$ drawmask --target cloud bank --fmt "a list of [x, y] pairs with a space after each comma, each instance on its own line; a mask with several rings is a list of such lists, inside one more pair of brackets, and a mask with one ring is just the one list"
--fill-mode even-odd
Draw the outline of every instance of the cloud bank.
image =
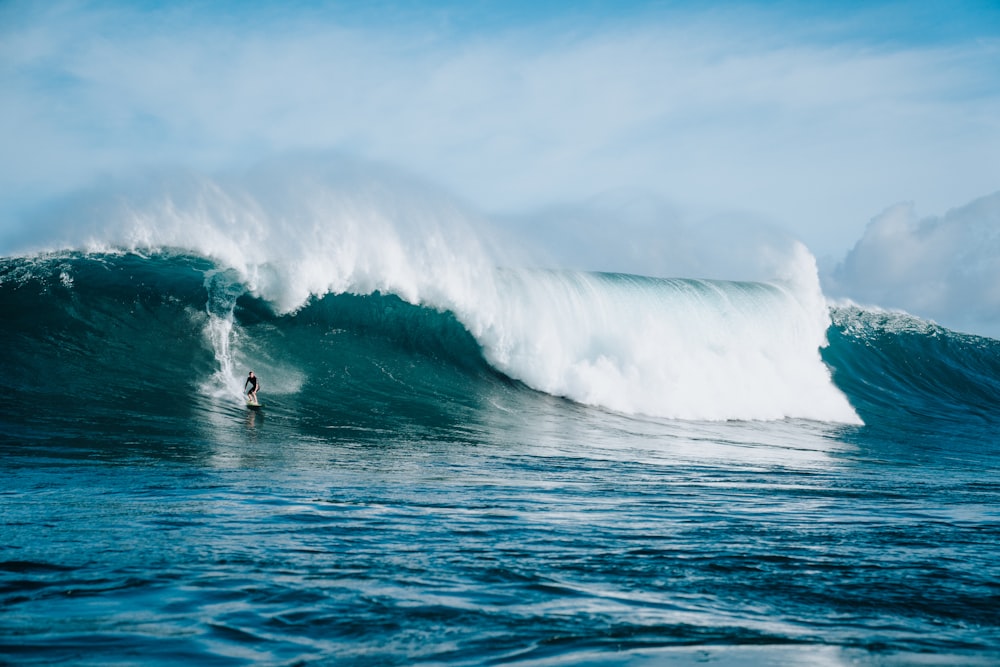
[[913, 203], [897, 204], [871, 220], [862, 238], [826, 278], [825, 290], [829, 295], [847, 297], [859, 302], [900, 309], [934, 319], [951, 328], [1000, 338], [1000, 191], [938, 216], [919, 217]]

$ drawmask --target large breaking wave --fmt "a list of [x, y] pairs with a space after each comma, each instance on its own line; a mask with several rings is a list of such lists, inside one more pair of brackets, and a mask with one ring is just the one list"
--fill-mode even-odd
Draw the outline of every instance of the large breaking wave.
[[[416, 185], [337, 167], [336, 172], [278, 177], [271, 173], [253, 173], [238, 182], [189, 177], [129, 198], [76, 201], [19, 257], [6, 260], [2, 277], [5, 300], [34, 280], [41, 301], [60, 291], [94, 290], [93, 282], [114, 293], [127, 291], [137, 271], [166, 294], [180, 289], [214, 361], [201, 389], [236, 396], [244, 365], [254, 365], [253, 355], [280, 359], [281, 349], [265, 349], [233, 314], [240, 297], [256, 299], [278, 328], [317, 308], [346, 308], [345, 301], [328, 301], [339, 294], [365, 298], [364, 310], [388, 307], [387, 296], [420, 309], [422, 322], [446, 318], [471, 337], [476, 353], [498, 372], [542, 392], [617, 411], [681, 419], [767, 420], [787, 417], [853, 423], [860, 421], [821, 357], [831, 319], [811, 255], [798, 245], [777, 263], [774, 280], [752, 282], [670, 279], [527, 268], [463, 208]], [[280, 381], [292, 392], [312, 370], [301, 368]], [[413, 326], [412, 317], [385, 324], [403, 329]], [[101, 263], [104, 274], [87, 264]], [[15, 298], [17, 310], [29, 307]]]

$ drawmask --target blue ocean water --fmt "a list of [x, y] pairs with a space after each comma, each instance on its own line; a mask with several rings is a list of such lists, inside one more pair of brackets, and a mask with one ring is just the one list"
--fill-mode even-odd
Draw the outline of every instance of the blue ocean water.
[[[150, 251], [94, 249], [0, 259], [0, 374], [8, 387], [0, 407], [0, 660], [11, 664], [410, 665], [684, 665], [1000, 664], [1000, 341], [956, 333], [904, 314], [826, 303], [814, 284], [650, 279], [632, 275], [501, 270], [489, 275], [454, 277], [455, 266], [425, 265], [421, 281], [378, 267], [317, 281], [308, 259], [241, 264], [210, 253], [162, 248]], [[248, 369], [260, 376], [262, 411], [247, 410], [239, 393]]]

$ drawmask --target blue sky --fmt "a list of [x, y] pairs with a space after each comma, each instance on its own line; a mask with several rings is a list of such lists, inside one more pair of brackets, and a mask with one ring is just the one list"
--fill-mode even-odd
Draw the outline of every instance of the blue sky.
[[860, 240], [871, 220], [899, 202], [912, 202], [915, 218], [939, 216], [1000, 189], [1000, 4], [995, 2], [785, 3], [719, 2], [615, 2], [135, 3], [14, 1], [0, 5], [0, 121], [7, 130], [0, 139], [0, 255], [10, 251], [4, 239], [23, 231], [38, 208], [80, 189], [103, 187], [124, 175], [165, 166], [212, 171], [250, 168], [255, 162], [294, 151], [325, 151], [390, 165], [446, 190], [488, 216], [540, 219], [549, 211], [621, 200], [622, 193], [639, 193], [691, 227], [721, 217], [772, 226], [804, 241], [817, 256], [835, 264]]

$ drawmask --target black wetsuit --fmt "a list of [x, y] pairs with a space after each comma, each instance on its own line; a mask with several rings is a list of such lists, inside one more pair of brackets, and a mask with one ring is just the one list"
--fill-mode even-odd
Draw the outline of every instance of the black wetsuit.
[[245, 390], [248, 384], [250, 384], [250, 389], [247, 393], [255, 392], [258, 386], [258, 381], [256, 376], [251, 376], [253, 377], [248, 377], [245, 383]]

